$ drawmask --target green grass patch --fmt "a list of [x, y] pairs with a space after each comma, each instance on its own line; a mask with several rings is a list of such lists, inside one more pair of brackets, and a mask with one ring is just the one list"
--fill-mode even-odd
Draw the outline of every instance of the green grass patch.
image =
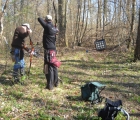
[[[127, 55], [119, 53], [113, 53], [108, 51], [104, 51], [100, 52], [95, 50], [88, 53], [83, 49], [76, 50], [72, 49], [67, 52], [63, 52], [63, 56], [60, 55], [62, 48], [58, 54], [59, 58], [62, 62], [61, 66], [58, 70], [59, 77], [63, 80], [63, 85], [61, 82], [58, 87], [54, 87], [52, 91], [44, 89], [47, 81], [43, 72], [43, 60], [39, 58], [33, 58], [33, 61], [30, 73], [28, 77], [24, 79], [25, 84], [16, 84], [12, 85], [10, 75], [8, 72], [11, 71], [13, 63], [9, 59], [7, 68], [6, 72], [1, 66], [0, 89], [0, 118], [3, 118], [5, 120], [14, 119], [19, 120], [23, 119], [32, 120], [85, 120], [99, 120], [97, 116], [98, 111], [101, 107], [103, 103], [91, 106], [89, 102], [82, 101], [80, 87], [86, 83], [90, 81], [95, 81], [100, 82], [106, 85], [106, 88], [102, 91], [102, 95], [106, 98], [113, 100], [121, 99], [123, 104], [124, 109], [126, 108], [127, 112], [134, 115], [131, 116], [131, 120], [136, 120], [140, 119], [137, 115], [139, 113], [140, 103], [139, 89], [140, 83], [139, 77], [140, 73], [140, 62], [132, 63], [130, 62], [132, 55]], [[124, 118], [122, 114], [118, 114], [116, 120], [123, 120]], [[27, 65], [26, 73], [28, 70], [29, 58], [25, 57]], [[0, 62], [4, 66], [5, 62]], [[133, 109], [127, 109], [131, 107]]]

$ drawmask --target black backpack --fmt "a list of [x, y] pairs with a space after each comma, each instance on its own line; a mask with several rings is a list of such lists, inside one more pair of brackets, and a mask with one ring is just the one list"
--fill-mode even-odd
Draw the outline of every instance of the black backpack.
[[118, 109], [116, 108], [120, 107], [120, 109], [122, 105], [122, 101], [121, 100], [113, 101], [112, 101], [108, 99], [106, 99], [106, 102], [105, 107], [98, 112], [98, 117], [102, 118], [102, 120], [115, 120], [113, 119], [117, 116], [118, 112]]
[[87, 101], [91, 101], [91, 103], [97, 103], [102, 101], [102, 97], [100, 95], [101, 92], [105, 87], [106, 86], [98, 82], [90, 82], [88, 83], [87, 83], [81, 87], [81, 96], [83, 100]]

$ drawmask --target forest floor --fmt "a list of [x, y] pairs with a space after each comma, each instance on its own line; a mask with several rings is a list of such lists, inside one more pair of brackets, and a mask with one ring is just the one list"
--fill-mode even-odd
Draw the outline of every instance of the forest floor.
[[[130, 120], [140, 120], [140, 62], [130, 62], [131, 56], [126, 53], [117, 50], [117, 51], [113, 50], [97, 51], [95, 49], [82, 47], [76, 47], [75, 49], [65, 48], [58, 48], [58, 52], [57, 57], [62, 63], [61, 67], [58, 70], [59, 76], [63, 83], [60, 82], [59, 86], [50, 91], [51, 90], [44, 89], [46, 85], [46, 81], [45, 77], [43, 73], [43, 57], [38, 57], [40, 58], [33, 57], [31, 69], [30, 74], [24, 82], [24, 84], [12, 84], [12, 69], [13, 63], [12, 63], [9, 55], [0, 54], [0, 110], [0, 120], [53, 120], [98, 120], [97, 114], [100, 109], [104, 107], [104, 102], [92, 105], [91, 105], [89, 101], [86, 102], [81, 99], [81, 86], [88, 82], [94, 81], [99, 82], [106, 85], [105, 89], [101, 93], [102, 96], [111, 100], [122, 100], [123, 107], [130, 115]], [[26, 66], [26, 73], [28, 70], [30, 57], [25, 56]], [[117, 116], [117, 120], [124, 120], [123, 116]]]

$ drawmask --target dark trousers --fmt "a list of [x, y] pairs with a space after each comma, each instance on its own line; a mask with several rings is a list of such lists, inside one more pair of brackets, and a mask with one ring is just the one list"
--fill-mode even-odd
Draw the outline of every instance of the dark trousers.
[[46, 88], [51, 90], [51, 88], [52, 90], [54, 86], [57, 87], [58, 85], [58, 72], [57, 67], [56, 67], [51, 63], [50, 63], [52, 56], [49, 51], [50, 50], [44, 50], [44, 65], [47, 64], [47, 68], [45, 67], [46, 70], [44, 70], [48, 72], [46, 73], [45, 74], [47, 82]]
[[56, 88], [58, 85], [58, 74], [57, 67], [54, 66], [50, 64], [48, 64], [48, 74], [44, 74], [46, 75], [47, 84], [46, 88], [49, 89], [53, 89], [54, 85]]

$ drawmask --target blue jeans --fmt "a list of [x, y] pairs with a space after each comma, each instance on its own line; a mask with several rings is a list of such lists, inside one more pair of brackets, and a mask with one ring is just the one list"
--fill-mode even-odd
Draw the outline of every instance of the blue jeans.
[[[21, 49], [19, 49], [15, 48], [14, 53], [15, 59], [15, 63], [13, 67], [13, 71], [14, 71], [13, 75], [16, 76], [18, 76], [19, 73], [17, 72], [19, 71], [21, 76], [22, 75], [24, 74], [25, 62], [23, 56], [22, 59], [20, 53], [21, 55]], [[22, 54], [23, 54], [23, 53], [22, 52]]]

